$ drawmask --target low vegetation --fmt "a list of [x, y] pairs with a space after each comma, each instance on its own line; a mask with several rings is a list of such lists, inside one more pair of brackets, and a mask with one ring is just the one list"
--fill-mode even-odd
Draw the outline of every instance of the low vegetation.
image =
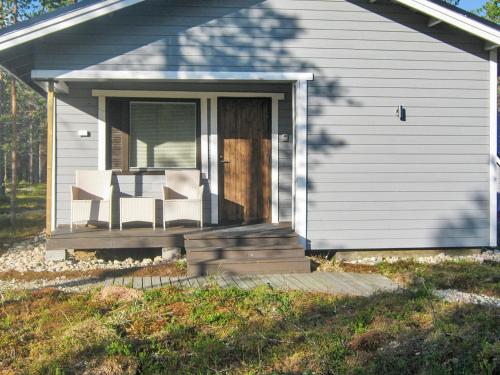
[[8, 244], [25, 239], [29, 239], [38, 234], [43, 230], [45, 217], [45, 185], [41, 184], [29, 185], [22, 182], [18, 188], [17, 201], [17, 221], [14, 227], [10, 224], [10, 201], [9, 197], [0, 198], [0, 249], [5, 248], [4, 244]]
[[439, 264], [422, 264], [412, 261], [402, 261], [393, 264], [387, 263], [382, 263], [376, 266], [378, 272], [394, 278], [413, 283], [425, 283], [427, 287], [441, 289], [455, 289], [466, 292], [483, 294], [491, 296], [500, 297], [500, 263], [481, 263], [462, 261], [450, 261]]
[[483, 306], [448, 304], [436, 299], [424, 288], [411, 289], [400, 293], [382, 294], [371, 297], [346, 297], [298, 292], [282, 292], [266, 287], [248, 290], [213, 288], [183, 291], [172, 288], [148, 290], [142, 293], [122, 291], [119, 297], [103, 298], [103, 292], [95, 291], [83, 294], [66, 294], [52, 290], [4, 295], [0, 311], [0, 366], [6, 373], [61, 374], [79, 373], [90, 374], [217, 374], [494, 374], [500, 372], [500, 323], [497, 310]]
[[393, 263], [384, 262], [374, 265], [368, 265], [344, 263], [319, 257], [314, 258], [320, 270], [371, 273], [377, 273], [382, 274], [391, 278], [406, 286], [423, 285], [428, 288], [447, 289], [456, 289], [464, 292], [485, 294], [489, 296], [500, 297], [500, 263], [496, 262], [488, 262], [480, 263], [469, 261], [451, 261], [435, 264], [429, 264], [419, 263], [413, 260], [403, 260]]

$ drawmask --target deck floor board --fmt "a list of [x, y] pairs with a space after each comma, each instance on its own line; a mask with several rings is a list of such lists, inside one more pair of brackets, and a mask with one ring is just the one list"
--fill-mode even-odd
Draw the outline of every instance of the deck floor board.
[[117, 285], [128, 285], [138, 289], [161, 287], [200, 288], [207, 287], [213, 284], [218, 285], [223, 288], [234, 287], [248, 290], [259, 286], [266, 285], [272, 288], [284, 290], [299, 290], [313, 292], [323, 292], [333, 294], [341, 294], [361, 296], [366, 296], [381, 291], [391, 291], [399, 288], [397, 284], [384, 276], [372, 274], [360, 274], [337, 272], [316, 272], [309, 274], [287, 274], [265, 275], [220, 275], [205, 277], [144, 277], [124, 278], [120, 277], [105, 279], [104, 286]]

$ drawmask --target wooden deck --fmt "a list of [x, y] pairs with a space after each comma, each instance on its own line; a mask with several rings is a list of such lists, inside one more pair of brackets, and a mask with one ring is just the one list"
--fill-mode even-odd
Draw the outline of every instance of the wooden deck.
[[228, 275], [224, 274], [209, 276], [187, 277], [124, 277], [105, 279], [104, 286], [116, 285], [132, 287], [138, 289], [166, 287], [193, 288], [202, 288], [217, 285], [223, 288], [234, 287], [245, 289], [251, 289], [263, 285], [282, 290], [299, 290], [309, 292], [321, 292], [333, 294], [360, 296], [368, 296], [379, 291], [393, 291], [398, 289], [398, 285], [389, 279], [381, 275], [334, 272], [316, 272], [304, 274], [282, 274], [260, 275]]
[[176, 248], [184, 248], [186, 252], [188, 276], [201, 276], [226, 272], [232, 274], [250, 274], [309, 273], [311, 269], [310, 260], [305, 257], [305, 251], [297, 235], [288, 223], [260, 224], [210, 227], [201, 229], [194, 227], [171, 227], [165, 230], [161, 228], [126, 228], [122, 230], [90, 227], [79, 227], [71, 231], [67, 228], [59, 228], [47, 239], [46, 250], [46, 259], [56, 261], [64, 258], [67, 250], [138, 249], [157, 248], [169, 249]]
[[184, 247], [184, 234], [199, 232], [207, 229], [202, 229], [194, 227], [172, 227], [165, 230], [162, 228], [152, 229], [151, 227], [147, 228], [126, 228], [121, 231], [118, 229], [109, 230], [104, 228], [80, 227], [71, 231], [67, 228], [59, 228], [55, 230], [47, 241], [47, 250], [76, 249], [86, 250], [91, 249], [126, 249]]
[[280, 235], [284, 231], [290, 231], [290, 225], [286, 223], [276, 224], [262, 224], [242, 226], [235, 225], [229, 226], [220, 226], [200, 228], [191, 226], [184, 226], [170, 227], [165, 230], [161, 228], [152, 229], [151, 227], [115, 229], [110, 230], [102, 227], [90, 227], [79, 226], [72, 231], [67, 227], [57, 228], [47, 240], [47, 250], [76, 249], [100, 249], [143, 248], [184, 247], [186, 240], [195, 240], [223, 238], [243, 238], [247, 237], [256, 238]]

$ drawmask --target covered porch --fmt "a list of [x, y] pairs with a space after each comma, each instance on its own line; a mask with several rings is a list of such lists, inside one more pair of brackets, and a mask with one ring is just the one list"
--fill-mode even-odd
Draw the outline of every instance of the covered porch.
[[[186, 249], [190, 274], [204, 274], [224, 271], [237, 273], [278, 272], [309, 272], [310, 266], [303, 255], [307, 244], [306, 228], [307, 82], [313, 75], [301, 73], [133, 72], [90, 71], [32, 71], [32, 78], [40, 84], [47, 83], [48, 97], [48, 138], [50, 154], [47, 215], [47, 254], [54, 259], [65, 255], [67, 250], [140, 248]], [[75, 227], [72, 232], [68, 227], [73, 221], [71, 192], [75, 185], [75, 174], [83, 169], [111, 173], [112, 194], [108, 224], [99, 228]], [[169, 170], [198, 171], [203, 193], [200, 198], [203, 229], [190, 225], [168, 225], [164, 231], [166, 206], [162, 202]], [[128, 226], [121, 229], [124, 198], [147, 198], [149, 215], [150, 228]]]
[[[161, 224], [160, 196], [165, 179], [164, 168], [194, 168], [200, 171], [201, 183], [205, 186], [203, 200], [203, 222], [209, 226], [238, 222], [250, 223], [259, 222], [274, 224], [290, 222], [293, 229], [299, 234], [302, 244], [306, 245], [306, 135], [307, 81], [313, 75], [301, 73], [236, 73], [164, 72], [135, 72], [133, 78], [126, 72], [119, 76], [115, 72], [93, 71], [32, 71], [32, 78], [41, 84], [47, 83], [49, 120], [48, 126], [50, 158], [47, 215], [47, 232], [57, 236], [69, 222], [69, 192], [74, 182], [74, 173], [80, 169], [112, 170], [115, 200], [112, 218], [114, 228], [118, 226], [117, 200], [122, 197], [149, 197], [157, 200], [156, 225]], [[142, 121], [148, 111], [138, 115], [133, 112], [136, 106], [167, 104], [191, 104], [196, 116], [191, 149], [175, 151], [175, 147], [186, 140], [181, 138], [177, 144], [171, 143], [155, 155], [146, 144], [142, 149], [134, 144], [149, 136], [155, 141], [156, 130], [144, 135], [134, 133], [134, 121]], [[258, 153], [255, 144], [243, 138], [256, 136], [254, 130], [268, 122], [261, 131]], [[173, 129], [169, 136], [180, 133], [191, 125], [185, 122], [181, 129]], [[158, 159], [167, 160], [164, 164], [154, 165]]]

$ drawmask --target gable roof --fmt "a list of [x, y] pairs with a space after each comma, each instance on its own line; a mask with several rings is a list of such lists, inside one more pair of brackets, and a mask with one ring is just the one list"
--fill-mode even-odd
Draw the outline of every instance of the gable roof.
[[0, 51], [34, 40], [47, 35], [91, 20], [114, 12], [146, 0], [85, 0], [75, 4], [63, 7], [56, 10], [10, 26], [0, 30]]
[[[80, 2], [5, 28], [0, 31], [0, 52], [44, 36], [108, 14], [142, 2], [147, 0], [84, 0]], [[393, 0], [393, 2], [412, 9], [431, 17], [430, 26], [443, 22], [483, 39], [489, 43], [489, 48], [495, 48], [500, 46], [500, 26], [483, 18], [440, 0]], [[366, 0], [373, 3], [378, 0]]]
[[445, 2], [441, 0], [395, 0], [395, 2], [418, 11], [431, 17], [439, 22], [443, 22], [460, 29], [485, 40], [496, 46], [500, 46], [500, 25], [494, 23], [481, 17]]

